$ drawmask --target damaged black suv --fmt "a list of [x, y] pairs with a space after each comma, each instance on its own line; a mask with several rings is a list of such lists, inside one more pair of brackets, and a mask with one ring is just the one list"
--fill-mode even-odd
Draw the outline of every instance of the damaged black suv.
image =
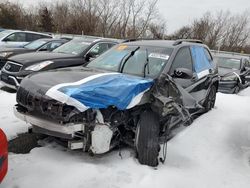
[[160, 143], [165, 143], [172, 130], [178, 126], [190, 125], [193, 119], [214, 107], [218, 85], [218, 74], [208, 47], [199, 41], [191, 40], [164, 41], [160, 40], [139, 40], [118, 45], [97, 58], [84, 67], [67, 68], [38, 73], [26, 77], [22, 82], [17, 92], [17, 104], [14, 111], [17, 117], [31, 124], [34, 132], [52, 136], [68, 143], [69, 149], [81, 149], [92, 154], [102, 154], [123, 143], [127, 144], [135, 148], [140, 163], [157, 167], [160, 149]]

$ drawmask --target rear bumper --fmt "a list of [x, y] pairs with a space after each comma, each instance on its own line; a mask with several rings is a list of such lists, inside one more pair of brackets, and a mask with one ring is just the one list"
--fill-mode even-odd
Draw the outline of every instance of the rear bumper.
[[80, 131], [84, 131], [84, 125], [82, 124], [75, 124], [71, 123], [65, 124], [60, 124], [56, 122], [52, 122], [51, 120], [47, 120], [42, 118], [36, 117], [29, 114], [18, 111], [16, 105], [14, 108], [14, 113], [16, 117], [26, 122], [26, 123], [30, 123], [33, 127], [33, 130], [34, 132], [43, 134], [57, 137], [62, 138], [69, 139], [73, 139], [76, 132]]

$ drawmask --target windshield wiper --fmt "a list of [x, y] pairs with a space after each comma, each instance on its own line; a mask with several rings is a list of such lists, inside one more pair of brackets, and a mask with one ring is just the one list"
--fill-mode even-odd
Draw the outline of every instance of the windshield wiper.
[[147, 69], [147, 74], [150, 74], [149, 69], [149, 58], [148, 51], [146, 48], [146, 60], [144, 64], [144, 69], [143, 74], [144, 72], [144, 77], [146, 77], [146, 67]]
[[139, 45], [137, 48], [130, 52], [130, 53], [127, 57], [125, 56], [126, 57], [124, 61], [123, 62], [121, 69], [120, 73], [121, 72], [122, 73], [126, 63], [135, 53], [136, 51], [140, 49]]

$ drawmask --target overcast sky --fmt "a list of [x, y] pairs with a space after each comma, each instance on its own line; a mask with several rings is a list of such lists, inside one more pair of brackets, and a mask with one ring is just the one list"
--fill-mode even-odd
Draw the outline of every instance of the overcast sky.
[[[189, 24], [193, 19], [201, 17], [205, 12], [209, 11], [214, 12], [218, 11], [223, 10], [227, 11], [228, 10], [232, 12], [233, 13], [240, 13], [246, 10], [250, 10], [250, 0], [158, 0], [158, 7], [161, 14], [165, 19], [167, 22], [167, 27], [168, 33], [170, 33], [176, 30], [182, 26], [185, 25]], [[53, 0], [10, 0], [13, 1], [18, 1], [23, 4], [24, 3], [27, 5], [36, 2], [40, 2], [44, 1], [49, 2], [53, 2]], [[4, 0], [0, 0], [0, 2], [2, 1]]]
[[167, 23], [168, 30], [168, 34], [170, 31], [170, 33], [184, 25], [189, 24], [193, 19], [201, 17], [205, 12], [209, 11], [214, 12], [218, 11], [223, 10], [227, 11], [228, 10], [235, 14], [243, 12], [246, 10], [250, 10], [250, 0], [158, 0], [158, 7], [162, 16], [166, 19]]

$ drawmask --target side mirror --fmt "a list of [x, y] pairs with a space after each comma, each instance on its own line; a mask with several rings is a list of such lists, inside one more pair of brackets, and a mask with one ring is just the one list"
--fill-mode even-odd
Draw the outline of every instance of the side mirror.
[[193, 72], [191, 70], [184, 68], [178, 68], [174, 70], [174, 73], [173, 77], [178, 78], [189, 79], [193, 78]]

